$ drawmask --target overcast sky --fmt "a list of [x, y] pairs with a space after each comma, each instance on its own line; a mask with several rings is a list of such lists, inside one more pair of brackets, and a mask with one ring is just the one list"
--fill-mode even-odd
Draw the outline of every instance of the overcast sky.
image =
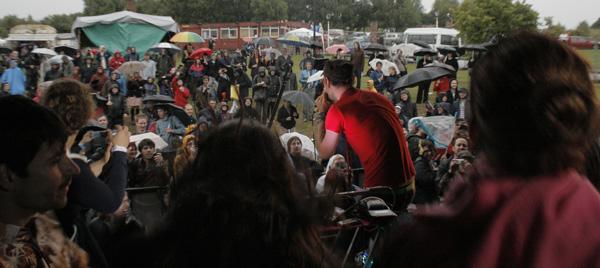
[[[550, 16], [554, 17], [554, 22], [559, 22], [567, 26], [567, 28], [574, 28], [583, 20], [587, 20], [590, 24], [597, 20], [600, 16], [600, 0], [527, 0], [526, 2], [532, 4], [534, 9], [540, 13], [540, 19], [544, 17]], [[35, 19], [40, 19], [51, 14], [55, 14], [81, 12], [83, 9], [83, 0], [2, 0], [2, 8], [0, 8], [0, 17], [9, 14], [14, 14], [23, 17], [31, 14]], [[430, 10], [434, 0], [421, 0], [427, 12]]]

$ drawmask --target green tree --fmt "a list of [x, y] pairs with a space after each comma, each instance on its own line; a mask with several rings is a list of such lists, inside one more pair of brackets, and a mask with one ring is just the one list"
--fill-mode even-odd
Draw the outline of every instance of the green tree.
[[435, 25], [435, 14], [437, 14], [439, 26], [444, 28], [449, 22], [453, 22], [455, 10], [460, 6], [458, 0], [436, 0], [434, 3], [432, 8], [428, 15], [434, 20], [430, 22]]
[[250, 0], [250, 7], [253, 12], [252, 20], [257, 21], [261, 21], [278, 20], [287, 19], [288, 8], [287, 3], [283, 0]]
[[90, 16], [106, 14], [124, 10], [125, 6], [124, 5], [124, 1], [120, 0], [84, 0], [84, 9], [83, 14], [86, 16]]
[[600, 29], [600, 18], [598, 18], [591, 26], [592, 29]]
[[552, 17], [545, 17], [544, 20], [544, 24], [545, 28], [543, 31], [544, 33], [556, 38], [561, 34], [566, 32], [566, 30], [565, 26], [559, 23], [558, 24], [554, 24], [553, 19]]
[[28, 24], [37, 23], [30, 15], [26, 18], [21, 18], [15, 15], [7, 15], [0, 19], [0, 37], [7, 37], [11, 28], [17, 25], [24, 24]]
[[81, 13], [76, 13], [72, 14], [66, 14], [50, 15], [44, 18], [41, 22], [42, 24], [46, 24], [51, 26], [55, 28], [59, 33], [64, 33], [69, 32], [71, 31], [71, 27], [73, 23], [78, 16], [81, 16]]
[[586, 20], [580, 22], [577, 27], [573, 32], [574, 35], [589, 36], [590, 34], [590, 27]]
[[538, 13], [532, 9], [531, 5], [523, 2], [514, 2], [511, 0], [464, 0], [456, 11], [455, 18], [456, 27], [460, 30], [462, 36], [466, 41], [478, 43], [487, 41], [496, 34], [506, 34], [518, 30], [535, 30], [537, 27]]

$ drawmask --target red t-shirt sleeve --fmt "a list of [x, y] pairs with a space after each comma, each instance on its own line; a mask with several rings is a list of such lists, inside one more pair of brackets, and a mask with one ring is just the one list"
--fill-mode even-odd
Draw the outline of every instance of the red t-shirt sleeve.
[[343, 128], [343, 119], [341, 114], [339, 110], [336, 106], [332, 106], [329, 110], [327, 114], [325, 122], [325, 126], [326, 130], [332, 131], [338, 134], [342, 132]]

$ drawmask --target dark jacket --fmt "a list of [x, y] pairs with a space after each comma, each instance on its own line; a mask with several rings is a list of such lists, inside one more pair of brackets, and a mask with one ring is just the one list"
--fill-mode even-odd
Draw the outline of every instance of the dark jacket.
[[128, 176], [129, 178], [128, 187], [142, 187], [161, 186], [165, 186], [169, 183], [169, 178], [166, 171], [166, 162], [161, 166], [157, 166], [154, 160], [146, 161], [139, 155], [136, 159], [129, 163], [129, 172]]
[[63, 72], [60, 71], [60, 69], [49, 69], [51, 70], [47, 71], [44, 77], [44, 81], [52, 81], [63, 77]]
[[414, 163], [416, 173], [416, 177], [415, 181], [416, 189], [415, 196], [413, 202], [416, 204], [432, 203], [438, 200], [437, 196], [436, 185], [436, 174], [433, 169], [430, 163], [430, 160], [424, 157], [418, 156]]
[[[464, 108], [464, 119], [468, 121], [469, 121], [471, 117], [470, 104], [470, 103], [467, 98], [465, 101]], [[452, 111], [454, 112], [454, 116], [458, 119], [460, 111], [460, 99], [457, 99], [452, 106]]]
[[[295, 127], [296, 123], [295, 119], [299, 118], [299, 115], [296, 108], [292, 105], [290, 105], [290, 107], [289, 111], [283, 106], [279, 109], [278, 114], [277, 120], [281, 125], [283, 127], [286, 129], [291, 129]], [[292, 119], [287, 119], [289, 117]]]
[[364, 57], [364, 53], [362, 49], [357, 51], [356, 50], [352, 52], [351, 57], [351, 62], [354, 67], [354, 71], [357, 72], [359, 71], [362, 72], [364, 67], [364, 62], [365, 58]]

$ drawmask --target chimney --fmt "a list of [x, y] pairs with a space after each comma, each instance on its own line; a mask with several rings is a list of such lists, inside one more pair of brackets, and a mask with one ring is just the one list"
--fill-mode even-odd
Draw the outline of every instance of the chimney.
[[125, 0], [126, 2], [126, 9], [127, 11], [136, 12], [136, 5], [135, 0]]

